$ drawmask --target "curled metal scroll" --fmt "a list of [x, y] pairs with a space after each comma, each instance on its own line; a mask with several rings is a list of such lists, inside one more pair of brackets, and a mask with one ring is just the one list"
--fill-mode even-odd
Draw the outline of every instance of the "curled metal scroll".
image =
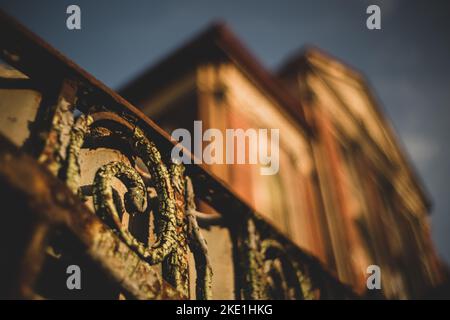
[[[177, 240], [175, 202], [174, 195], [168, 170], [163, 162], [160, 154], [154, 143], [145, 136], [141, 129], [128, 124], [127, 129], [133, 131], [126, 137], [133, 152], [142, 159], [152, 176], [157, 193], [159, 206], [157, 224], [157, 242], [150, 248], [139, 242], [127, 231], [119, 227], [119, 232], [129, 246], [133, 248], [142, 258], [150, 264], [158, 264], [173, 251]], [[128, 184], [131, 202], [148, 201], [142, 199], [145, 193], [142, 189], [142, 180], [134, 170], [124, 164], [113, 163], [99, 169], [94, 182], [94, 204], [104, 218], [108, 216], [115, 226], [120, 227], [117, 218], [118, 211], [114, 206], [109, 185], [110, 179], [114, 176], [125, 179]], [[78, 158], [90, 125], [94, 123], [94, 118], [88, 115], [81, 115], [77, 120], [72, 128], [70, 142], [68, 148], [66, 163], [66, 183], [76, 193], [79, 187], [80, 169]], [[119, 123], [124, 124], [123, 120]]]
[[[128, 212], [137, 213], [143, 213], [147, 206], [147, 194], [146, 189], [141, 177], [133, 168], [122, 162], [111, 162], [98, 169], [94, 179], [93, 190], [93, 200], [96, 213], [111, 227], [118, 231], [123, 240], [142, 257], [148, 256], [146, 245], [140, 242], [129, 232], [127, 228], [122, 225], [119, 211], [116, 206], [112, 185], [112, 179], [117, 178], [122, 181], [128, 190], [125, 196], [125, 206]], [[122, 204], [117, 206], [123, 208]], [[122, 201], [119, 197], [118, 201]]]
[[288, 257], [283, 247], [279, 242], [272, 239], [267, 239], [261, 242], [261, 253], [264, 258], [264, 272], [268, 275], [266, 289], [267, 293], [270, 298], [278, 299], [303, 300], [304, 298], [302, 287], [297, 274], [297, 269]]
[[277, 241], [270, 238], [262, 239], [256, 227], [254, 219], [249, 217], [247, 221], [246, 235], [244, 239], [244, 245], [243, 249], [246, 256], [244, 268], [246, 271], [244, 293], [244, 298], [257, 300], [264, 299], [309, 299], [313, 298], [311, 292], [311, 283], [304, 273], [298, 262], [291, 259], [283, 246]]
[[159, 206], [159, 218], [157, 221], [158, 226], [157, 243], [151, 248], [144, 251], [142, 257], [151, 264], [155, 264], [159, 263], [172, 252], [177, 242], [176, 217], [176, 210], [175, 199], [170, 177], [168, 170], [163, 162], [160, 154], [153, 142], [146, 138], [143, 132], [139, 128], [135, 127], [130, 142], [132, 148], [143, 161], [155, 182], [154, 184], [156, 189]]
[[[146, 137], [143, 131], [117, 115], [109, 112], [99, 112], [92, 115], [81, 115], [72, 127], [65, 166], [65, 181], [76, 194], [80, 187], [80, 174], [79, 153], [85, 142], [89, 145], [101, 139], [119, 138], [112, 143], [119, 143], [131, 156], [140, 158], [148, 170], [148, 173], [137, 166], [118, 161], [113, 161], [102, 166], [97, 170], [92, 187], [92, 193], [95, 212], [117, 233], [119, 237], [145, 261], [152, 265], [162, 263], [163, 274], [166, 280], [185, 296], [189, 296], [189, 273], [188, 246], [193, 254], [197, 273], [196, 286], [196, 299], [211, 299], [212, 268], [208, 256], [207, 244], [201, 233], [197, 221], [197, 214], [207, 216], [196, 211], [192, 181], [184, 175], [184, 166], [180, 164], [171, 164], [169, 170], [164, 163], [160, 153], [154, 143]], [[150, 246], [137, 240], [121, 222], [121, 216], [125, 210], [131, 214], [143, 214], [151, 202], [149, 187], [154, 188], [158, 199], [158, 209], [154, 210], [156, 243]], [[113, 179], [119, 179], [127, 188], [124, 198], [124, 203], [113, 186]], [[110, 123], [114, 129], [109, 129]]]

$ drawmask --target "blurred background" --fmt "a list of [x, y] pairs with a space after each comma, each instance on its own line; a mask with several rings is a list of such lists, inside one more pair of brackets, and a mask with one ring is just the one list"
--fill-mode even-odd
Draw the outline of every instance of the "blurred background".
[[[290, 55], [305, 45], [312, 44], [344, 60], [364, 73], [370, 81], [387, 115], [392, 121], [431, 197], [432, 203], [432, 236], [440, 256], [448, 263], [450, 259], [450, 202], [447, 192], [450, 174], [449, 151], [446, 145], [450, 132], [448, 128], [450, 91], [450, 43], [447, 38], [450, 27], [450, 3], [444, 0], [424, 1], [411, 0], [367, 1], [355, 0], [273, 1], [221, 1], [213, 0], [179, 1], [109, 0], [85, 1], [46, 0], [34, 1], [15, 0], [11, 1], [0, 0], [0, 8], [6, 11], [107, 85], [117, 89], [177, 48], [214, 20], [224, 21], [268, 69], [275, 70]], [[69, 4], [80, 5], [82, 14], [82, 31], [69, 31], [66, 27], [66, 9]], [[366, 28], [366, 7], [371, 4], [380, 5], [382, 17], [382, 30], [371, 31]]]

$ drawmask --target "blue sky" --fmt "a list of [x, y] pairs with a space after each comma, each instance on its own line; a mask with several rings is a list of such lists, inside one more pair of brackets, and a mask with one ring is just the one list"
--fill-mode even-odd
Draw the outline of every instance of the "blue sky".
[[[291, 54], [306, 44], [315, 44], [359, 69], [368, 77], [384, 109], [396, 129], [431, 196], [434, 207], [432, 215], [432, 234], [439, 253], [446, 261], [450, 263], [450, 196], [446, 194], [450, 176], [450, 153], [448, 149], [450, 109], [450, 2], [445, 0], [372, 0], [298, 0], [294, 1], [234, 0], [145, 1], [141, 0], [71, 0], [10, 1], [0, 0], [1, 7], [89, 72], [112, 88], [118, 88], [145, 68], [155, 63], [216, 19], [224, 20], [267, 68], [274, 70]], [[70, 4], [78, 4], [82, 11], [82, 31], [68, 31], [65, 26], [66, 7]], [[382, 31], [370, 31], [365, 28], [366, 15], [365, 10], [369, 4], [379, 4], [382, 12]]]

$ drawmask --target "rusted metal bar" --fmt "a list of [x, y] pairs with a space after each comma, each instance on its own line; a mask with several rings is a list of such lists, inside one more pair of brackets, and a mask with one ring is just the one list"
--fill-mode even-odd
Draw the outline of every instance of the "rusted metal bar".
[[[5, 14], [0, 12], [0, 57], [38, 83], [44, 83], [53, 88], [68, 81], [76, 86], [76, 104], [81, 112], [90, 113], [96, 111], [99, 115], [103, 110], [116, 118], [118, 123], [123, 122], [142, 129], [147, 137], [151, 137], [162, 156], [168, 158], [175, 144], [166, 133], [140, 111], [112, 90], [90, 75], [34, 34], [27, 30]], [[160, 298], [161, 294], [156, 294], [156, 289], [140, 287], [139, 283], [165, 283], [156, 281], [152, 268], [139, 260], [138, 256], [123, 243], [95, 217], [81, 206], [72, 193], [64, 187], [61, 192], [56, 193], [60, 198], [46, 194], [49, 198], [47, 206], [55, 206], [47, 211], [56, 213], [50, 217], [47, 213], [43, 213], [45, 218], [52, 221], [58, 217], [88, 246], [90, 256], [108, 270], [120, 284], [139, 298]], [[239, 232], [233, 232], [248, 219], [255, 219], [258, 230], [265, 238], [276, 239], [288, 255], [300, 261], [315, 273], [320, 274], [320, 278], [345, 296], [353, 296], [352, 292], [329, 274], [316, 258], [309, 255], [299, 248], [287, 237], [268, 222], [224, 183], [203, 165], [186, 165], [186, 173], [195, 185], [197, 197], [208, 203], [222, 215], [224, 224], [230, 229], [235, 236], [239, 236]], [[10, 181], [20, 185], [29, 197], [37, 197], [31, 191], [39, 195], [44, 195], [42, 190], [35, 186], [35, 190], [27, 190], [23, 184], [13, 179]], [[45, 178], [35, 162], [32, 170], [36, 170], [37, 177], [41, 177], [51, 185], [56, 184], [55, 179]], [[132, 274], [139, 278], [132, 281], [125, 277], [131, 269], [136, 270]], [[64, 207], [68, 202], [77, 209], [70, 212]], [[24, 170], [10, 163], [8, 165], [19, 170]], [[82, 218], [74, 218], [76, 211]], [[37, 178], [29, 177], [34, 184]], [[193, 156], [185, 149], [185, 155]], [[242, 270], [236, 270], [238, 274], [242, 274]], [[235, 259], [240, 256], [235, 253]], [[20, 160], [25, 156], [19, 156]], [[239, 269], [239, 263], [235, 265]]]
[[[5, 225], [11, 225], [16, 230], [20, 230], [21, 221], [25, 226], [31, 221], [35, 221], [30, 229], [36, 232], [16, 233], [27, 239], [14, 239], [16, 245], [24, 242], [24, 252], [30, 252], [24, 255], [25, 259], [20, 259], [19, 266], [26, 266], [19, 274], [26, 274], [30, 281], [25, 281], [27, 287], [19, 292], [25, 297], [32, 295], [32, 290], [28, 287], [33, 285], [36, 272], [32, 271], [39, 265], [39, 260], [32, 259], [31, 255], [40, 257], [43, 253], [43, 241], [46, 230], [63, 227], [71, 232], [84, 247], [89, 258], [108, 274], [114, 283], [131, 296], [140, 299], [165, 299], [182, 298], [175, 289], [162, 280], [155, 268], [144, 262], [108, 228], [70, 191], [66, 185], [33, 159], [16, 148], [5, 137], [0, 137], [0, 188], [14, 194], [14, 197], [0, 197], [5, 208], [15, 208], [19, 204], [24, 207], [12, 214], [3, 216]], [[26, 237], [27, 233], [33, 235], [31, 239]], [[14, 223], [10, 223], [10, 219], [15, 219]]]

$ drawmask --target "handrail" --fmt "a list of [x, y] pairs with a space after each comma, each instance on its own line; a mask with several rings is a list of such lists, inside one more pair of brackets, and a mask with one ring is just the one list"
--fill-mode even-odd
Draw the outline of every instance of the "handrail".
[[[115, 92], [96, 79], [37, 36], [8, 16], [0, 10], [0, 57], [12, 66], [29, 76], [34, 82], [39, 83], [50, 90], [58, 91], [62, 83], [70, 83], [74, 85], [76, 93], [77, 107], [82, 113], [89, 113], [89, 108], [94, 105], [99, 106], [118, 119], [117, 122], [129, 123], [145, 132], [146, 136], [150, 137], [164, 158], [170, 154], [175, 142], [171, 141], [170, 136], [139, 110]], [[210, 172], [206, 166], [194, 164], [186, 166], [186, 175], [190, 177], [195, 188], [196, 196], [206, 202], [222, 214], [224, 222], [235, 236], [235, 246], [242, 249], [256, 251], [261, 255], [256, 258], [248, 256], [240, 257], [240, 253], [234, 253], [240, 260], [236, 262], [237, 273], [236, 290], [241, 289], [243, 298], [265, 298], [264, 294], [258, 294], [258, 290], [252, 287], [257, 283], [245, 283], [246, 279], [242, 274], [248, 272], [255, 273], [252, 282], [261, 280], [262, 275], [255, 274], [256, 270], [248, 270], [248, 268], [254, 268], [270, 258], [266, 253], [266, 248], [250, 243], [248, 237], [255, 237], [261, 240], [265, 238], [276, 239], [276, 247], [281, 245], [283, 253], [300, 260], [306, 267], [300, 266], [296, 269], [299, 277], [310, 277], [315, 284], [308, 284], [324, 291], [329, 290], [328, 296], [345, 297], [354, 297], [352, 290], [339, 282], [316, 258], [302, 250], [280, 231], [272, 225], [228, 187], [226, 183]], [[282, 257], [285, 267], [292, 270], [292, 264]], [[184, 149], [186, 156], [195, 157]], [[258, 235], [252, 234], [256, 231]]]

